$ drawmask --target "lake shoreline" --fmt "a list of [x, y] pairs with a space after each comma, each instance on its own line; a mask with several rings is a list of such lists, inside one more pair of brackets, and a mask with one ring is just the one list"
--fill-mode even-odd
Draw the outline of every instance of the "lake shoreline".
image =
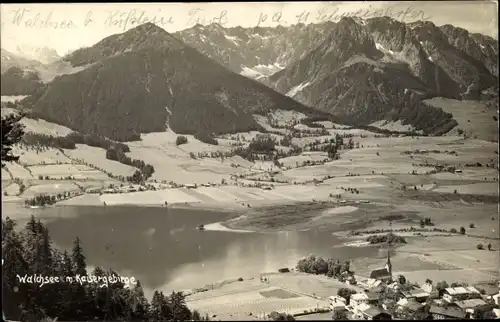
[[[318, 228], [322, 228], [336, 232], [347, 232], [365, 227], [366, 223], [362, 219], [336, 225], [332, 225], [318, 219], [329, 219], [324, 217], [333, 216], [338, 218], [355, 212], [360, 205], [353, 202], [341, 203], [337, 200], [292, 201], [288, 200], [276, 200], [269, 202], [254, 201], [250, 202], [221, 202], [217, 203], [197, 202], [174, 202], [166, 204], [138, 203], [126, 203], [127, 193], [120, 195], [122, 201], [111, 204], [104, 204], [99, 195], [87, 194], [59, 202], [54, 205], [41, 208], [45, 209], [49, 208], [62, 209], [66, 207], [125, 208], [150, 208], [170, 210], [187, 210], [226, 213], [231, 216], [227, 219], [203, 225], [206, 231], [220, 231], [244, 233], [273, 233], [287, 231], [306, 231]], [[12, 219], [25, 219], [30, 217], [33, 210], [25, 207], [20, 203], [16, 202], [8, 203], [16, 209], [16, 215], [11, 216]], [[285, 222], [288, 216], [297, 216], [304, 212], [310, 216], [290, 225]], [[269, 223], [270, 218], [275, 223]]]
[[[366, 237], [354, 238], [347, 233], [371, 226], [383, 224], [375, 213], [369, 217], [360, 215], [360, 212], [378, 207], [377, 203], [362, 204], [351, 201], [344, 201], [328, 199], [324, 200], [303, 201], [295, 200], [276, 200], [264, 202], [255, 200], [250, 202], [172, 202], [167, 204], [155, 203], [132, 203], [127, 198], [128, 192], [118, 196], [113, 204], [105, 204], [100, 195], [88, 194], [66, 200], [45, 208], [63, 209], [67, 207], [126, 208], [150, 208], [170, 210], [187, 210], [224, 213], [229, 215], [225, 220], [208, 223], [199, 223], [204, 225], [204, 230], [211, 231], [243, 233], [274, 233], [288, 231], [305, 231], [316, 229], [331, 231], [346, 242], [346, 246], [357, 247], [364, 247], [363, 243], [352, 239], [366, 239]], [[12, 205], [17, 204], [19, 216], [11, 216], [12, 219], [24, 219], [29, 218], [33, 210], [23, 207], [21, 203], [8, 202]]]

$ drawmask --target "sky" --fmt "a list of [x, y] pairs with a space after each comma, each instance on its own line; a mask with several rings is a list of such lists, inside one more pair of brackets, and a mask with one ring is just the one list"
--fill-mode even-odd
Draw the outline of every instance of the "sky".
[[61, 55], [76, 49], [93, 45], [105, 37], [114, 34], [123, 32], [145, 22], [152, 21], [170, 33], [191, 27], [198, 23], [206, 25], [215, 22], [227, 27], [239, 26], [246, 27], [288, 25], [300, 22], [307, 23], [315, 23], [327, 20], [336, 21], [343, 15], [357, 15], [365, 18], [388, 15], [405, 23], [420, 20], [430, 20], [437, 25], [450, 24], [464, 28], [472, 32], [482, 33], [498, 39], [497, 1], [426, 1], [374, 2], [367, 1], [363, 2], [229, 2], [203, 3], [132, 3], [52, 4], [48, 3], [42, 4], [0, 4], [1, 22], [1, 47], [13, 52], [17, 46], [51, 47]]

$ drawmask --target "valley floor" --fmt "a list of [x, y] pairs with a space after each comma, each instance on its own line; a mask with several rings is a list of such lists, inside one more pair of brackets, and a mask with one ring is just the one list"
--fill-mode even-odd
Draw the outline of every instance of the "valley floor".
[[[107, 160], [103, 149], [82, 146], [72, 151], [47, 150], [42, 152], [17, 151], [21, 157], [19, 164], [10, 164], [2, 170], [3, 215], [16, 219], [30, 217], [30, 209], [24, 206], [24, 200], [40, 194], [70, 194], [54, 206], [77, 205], [136, 205], [158, 207], [189, 207], [224, 210], [234, 213], [234, 218], [222, 223], [207, 225], [206, 229], [272, 232], [290, 230], [326, 229], [344, 238], [346, 244], [362, 247], [368, 235], [390, 230], [407, 237], [408, 243], [398, 248], [393, 259], [394, 273], [404, 275], [408, 280], [421, 283], [427, 278], [437, 281], [476, 283], [498, 279], [499, 248], [498, 183], [498, 143], [449, 135], [442, 137], [376, 137], [373, 133], [352, 129], [330, 129], [330, 134], [349, 133], [361, 147], [341, 151], [339, 160], [303, 166], [303, 162], [326, 159], [324, 152], [304, 152], [299, 156], [279, 159], [283, 165], [280, 169], [271, 162], [249, 162], [239, 157], [221, 158], [193, 158], [189, 153], [229, 151], [234, 140], [230, 136], [220, 140], [219, 146], [206, 145], [187, 135], [189, 144], [175, 146], [176, 134], [171, 132], [145, 134], [141, 142], [131, 142], [129, 155], [153, 165], [156, 170], [149, 183], [158, 189], [154, 191], [91, 194], [88, 190], [129, 185], [108, 177], [104, 172], [128, 175], [135, 169]], [[251, 319], [272, 311], [293, 312], [313, 309], [324, 305], [325, 297], [336, 294], [337, 283], [295, 273], [286, 278], [281, 275], [271, 276], [270, 284], [262, 284], [258, 278], [233, 283], [219, 289], [196, 294], [188, 298], [190, 306], [225, 319]], [[366, 276], [372, 268], [381, 266], [385, 258], [364, 258], [351, 263], [355, 272]], [[436, 164], [455, 167], [458, 171], [432, 173]], [[196, 188], [172, 188], [169, 182], [180, 184], [197, 184]], [[418, 231], [409, 228], [420, 229], [420, 221], [428, 217], [433, 224]], [[304, 145], [314, 138], [293, 138], [295, 144]], [[487, 246], [490, 242], [494, 251], [476, 249], [478, 244]], [[256, 183], [274, 186], [270, 191], [255, 187]], [[249, 141], [256, 133], [241, 133]], [[460, 232], [460, 227], [465, 227], [465, 234], [450, 232], [453, 228]], [[348, 233], [356, 230], [365, 232], [354, 236]], [[315, 299], [313, 293], [321, 298]]]

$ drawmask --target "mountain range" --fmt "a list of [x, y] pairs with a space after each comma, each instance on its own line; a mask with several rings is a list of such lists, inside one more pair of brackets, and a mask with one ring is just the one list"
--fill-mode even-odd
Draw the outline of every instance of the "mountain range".
[[2, 48], [1, 51], [1, 61], [0, 65], [2, 74], [6, 72], [9, 68], [15, 67], [23, 69], [32, 69], [44, 64], [40, 62], [41, 61], [24, 57], [15, 53], [13, 53]]
[[[422, 103], [424, 99], [438, 96], [461, 100], [479, 100], [490, 94], [498, 96], [498, 41], [488, 36], [470, 33], [463, 29], [448, 25], [438, 27], [431, 22], [417, 22], [406, 24], [387, 17], [366, 19], [347, 16], [336, 23], [300, 24], [288, 27], [224, 28], [217, 24], [205, 26], [200, 25], [172, 34], [150, 23], [139, 26], [124, 33], [110, 36], [91, 47], [76, 50], [50, 66], [59, 66], [58, 71], [26, 100], [35, 115], [83, 132], [96, 133], [118, 140], [137, 138], [140, 133], [165, 130], [166, 125], [181, 133], [220, 133], [260, 129], [252, 114], [263, 114], [276, 109], [296, 110], [312, 115], [330, 115], [340, 122], [355, 124], [368, 124], [381, 120], [399, 120], [429, 134], [444, 134], [456, 125], [451, 114]], [[5, 54], [2, 49], [2, 66]]]
[[49, 64], [57, 61], [61, 59], [57, 51], [53, 49], [46, 46], [41, 47], [31, 46], [25, 45], [20, 45], [16, 47], [15, 54], [22, 57], [29, 59], [38, 61], [44, 64]]
[[124, 33], [108, 37], [91, 47], [77, 50], [63, 59], [72, 66], [84, 68], [78, 72], [57, 77], [28, 99], [34, 116], [67, 126], [82, 133], [91, 133], [122, 141], [137, 139], [140, 133], [164, 131], [167, 126], [176, 132], [193, 134], [200, 133], [220, 133], [257, 130], [261, 129], [252, 114], [264, 114], [273, 109], [286, 109], [315, 114], [315, 110], [299, 103], [256, 81], [232, 72], [155, 25], [148, 22]]

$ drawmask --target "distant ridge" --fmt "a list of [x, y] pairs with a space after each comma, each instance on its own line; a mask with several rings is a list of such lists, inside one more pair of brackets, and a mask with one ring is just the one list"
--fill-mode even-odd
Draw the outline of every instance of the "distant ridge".
[[29, 98], [25, 103], [31, 105], [33, 115], [71, 128], [84, 133], [91, 133], [122, 141], [139, 139], [139, 133], [163, 131], [168, 127], [179, 133], [220, 133], [256, 130], [261, 129], [251, 114], [258, 113], [264, 114], [275, 109], [288, 109], [311, 113], [317, 112], [255, 81], [229, 71], [152, 23], [147, 23], [120, 34], [109, 36], [91, 47], [78, 50], [63, 58], [74, 67], [83, 67], [83, 71], [57, 77], [37, 94]]

